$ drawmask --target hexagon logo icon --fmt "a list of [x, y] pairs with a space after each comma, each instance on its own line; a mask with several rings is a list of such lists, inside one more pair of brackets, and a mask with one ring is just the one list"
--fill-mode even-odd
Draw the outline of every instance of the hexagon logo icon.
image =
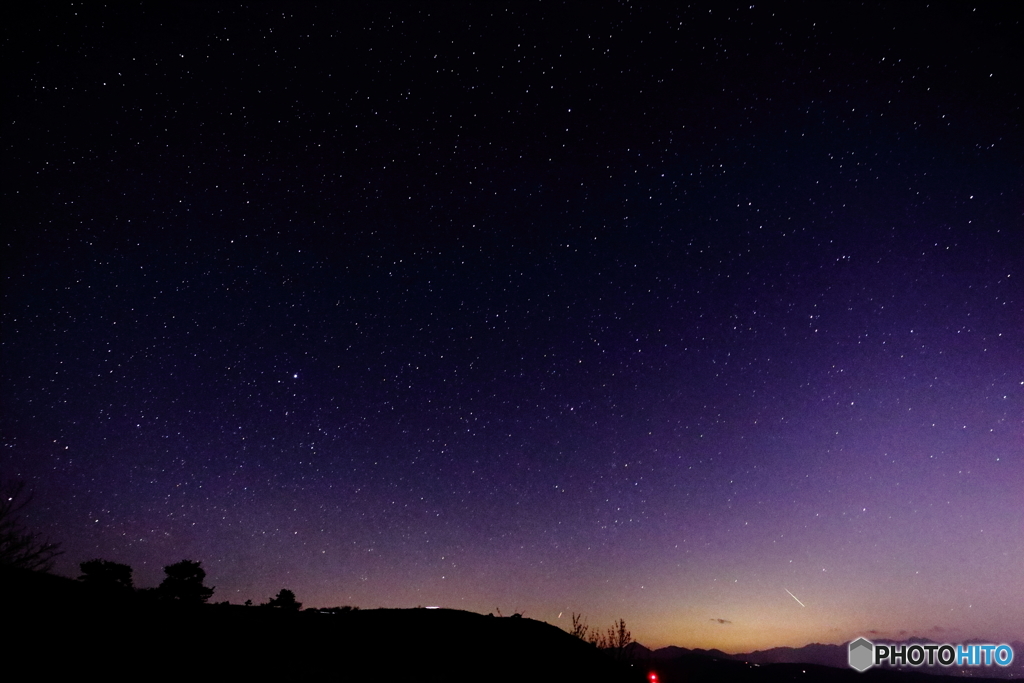
[[849, 644], [848, 657], [849, 665], [854, 669], [860, 672], [865, 671], [873, 665], [873, 650], [874, 648], [873, 643], [861, 637]]

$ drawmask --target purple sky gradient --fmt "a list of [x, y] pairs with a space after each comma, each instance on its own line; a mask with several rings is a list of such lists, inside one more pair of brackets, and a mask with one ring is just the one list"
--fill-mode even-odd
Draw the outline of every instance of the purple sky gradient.
[[694, 5], [684, 9], [518, 3], [506, 6], [388, 4], [322, 8], [24, 7], [6, 29], [2, 350], [2, 475], [27, 481], [37, 497], [25, 521], [65, 547], [56, 570], [77, 577], [79, 562], [98, 557], [132, 565], [137, 586], [157, 585], [164, 566], [185, 558], [202, 561], [217, 600], [262, 602], [286, 586], [307, 606], [438, 606], [529, 615], [567, 628], [574, 611], [602, 629], [621, 616], [641, 643], [740, 650], [849, 640], [861, 634], [1024, 641], [1024, 257], [1019, 19], [988, 6]]

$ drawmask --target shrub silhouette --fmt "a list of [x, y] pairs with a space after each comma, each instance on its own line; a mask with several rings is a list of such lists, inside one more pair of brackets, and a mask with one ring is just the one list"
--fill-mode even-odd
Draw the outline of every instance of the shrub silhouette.
[[588, 625], [583, 621], [582, 614], [572, 613], [572, 628], [570, 634], [593, 645], [598, 648], [610, 654], [615, 660], [620, 661], [627, 659], [629, 654], [628, 645], [632, 642], [631, 633], [626, 627], [624, 620], [620, 618], [607, 632], [601, 633], [596, 629], [590, 631]]
[[199, 562], [183, 560], [175, 564], [164, 567], [166, 576], [160, 585], [158, 590], [162, 598], [184, 604], [204, 604], [212, 595], [215, 589], [203, 585], [206, 575]]
[[276, 597], [271, 598], [267, 605], [270, 607], [275, 607], [291, 611], [300, 611], [302, 603], [296, 601], [295, 594], [291, 590], [285, 589], [281, 589]]
[[583, 621], [581, 612], [580, 614], [573, 612], [572, 615], [572, 629], [570, 632], [571, 635], [585, 641], [587, 640], [586, 635], [589, 629], [588, 625]]
[[32, 495], [23, 496], [24, 483], [19, 481], [7, 482], [0, 480], [0, 567], [10, 567], [47, 572], [52, 569], [56, 557], [62, 554], [59, 544], [41, 540], [36, 533], [27, 531], [20, 522], [19, 515], [32, 501]]
[[96, 590], [112, 594], [127, 594], [134, 590], [132, 578], [132, 568], [127, 565], [101, 559], [93, 559], [79, 564], [82, 574], [78, 579]]
[[626, 628], [624, 620], [620, 618], [607, 633], [607, 646], [613, 656], [618, 661], [626, 660], [628, 652], [626, 648], [632, 642], [631, 633]]

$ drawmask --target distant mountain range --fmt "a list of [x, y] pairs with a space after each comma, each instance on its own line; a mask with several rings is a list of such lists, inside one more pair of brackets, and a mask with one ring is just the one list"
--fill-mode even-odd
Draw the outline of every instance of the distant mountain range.
[[[741, 662], [760, 665], [775, 664], [808, 664], [848, 669], [848, 644], [832, 645], [814, 643], [799, 648], [780, 647], [739, 654], [728, 654], [719, 650], [691, 649], [673, 646], [651, 650], [638, 643], [630, 645], [630, 653], [635, 659], [662, 662], [676, 660], [682, 657], [705, 657], [713, 660]], [[1014, 650], [1014, 661], [1008, 667], [992, 666], [979, 667], [905, 666], [893, 667], [885, 666], [881, 668], [948, 676], [965, 676], [975, 678], [982, 677], [1004, 679], [1024, 679], [1024, 642], [1014, 641], [1009, 644]], [[903, 641], [869, 638], [873, 643], [887, 645], [936, 644], [936, 640], [914, 637]], [[982, 644], [990, 641], [972, 640], [963, 644]]]
[[[618, 683], [724, 681], [731, 683], [771, 683], [796, 680], [806, 683], [940, 683], [955, 675], [971, 675], [976, 680], [1023, 678], [1024, 643], [1014, 641], [1015, 661], [1012, 667], [977, 667], [963, 672], [955, 668], [873, 668], [862, 674], [848, 667], [846, 645], [812, 645], [732, 655], [719, 651], [667, 647], [652, 651], [639, 644], [630, 645], [625, 658], [610, 655], [552, 625], [524, 617], [501, 618], [448, 609], [391, 609], [293, 612], [279, 609], [225, 604], [188, 606], [141, 599], [135, 594], [113, 596], [62, 576], [0, 569], [0, 594], [5, 596], [3, 617], [15, 627], [5, 643], [9, 661], [24, 661], [49, 678], [64, 678], [92, 672], [116, 679], [179, 680], [271, 679], [444, 681], [450, 683], [485, 681]], [[921, 638], [907, 643], [929, 643]]]

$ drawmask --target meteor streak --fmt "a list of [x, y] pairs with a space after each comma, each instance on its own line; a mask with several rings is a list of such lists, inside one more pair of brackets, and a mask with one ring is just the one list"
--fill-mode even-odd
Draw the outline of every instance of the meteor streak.
[[787, 589], [783, 588], [797, 603], [801, 605], [801, 607], [805, 607], [804, 603], [803, 603], [792, 593]]

